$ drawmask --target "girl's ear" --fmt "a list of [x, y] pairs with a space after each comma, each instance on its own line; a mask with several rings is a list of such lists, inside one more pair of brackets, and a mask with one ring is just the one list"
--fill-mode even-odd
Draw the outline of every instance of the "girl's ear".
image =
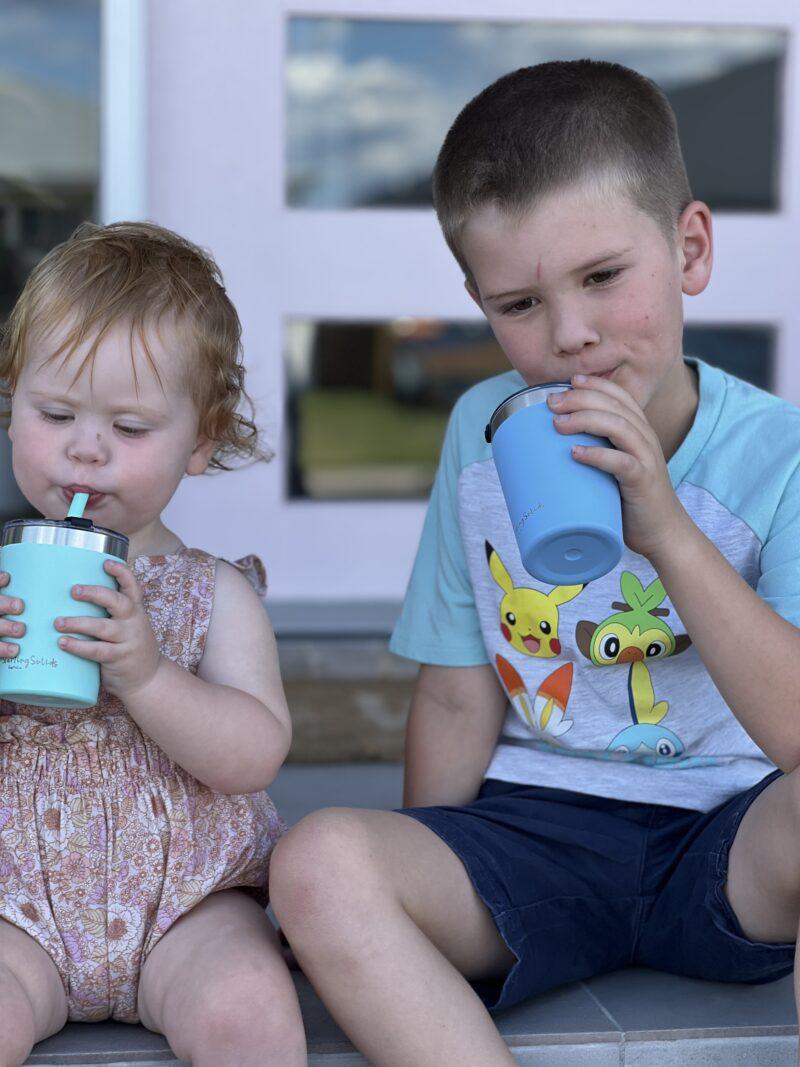
[[214, 452], [216, 442], [205, 437], [200, 437], [197, 442], [195, 448], [190, 457], [185, 471], [189, 475], [202, 475], [207, 469]]

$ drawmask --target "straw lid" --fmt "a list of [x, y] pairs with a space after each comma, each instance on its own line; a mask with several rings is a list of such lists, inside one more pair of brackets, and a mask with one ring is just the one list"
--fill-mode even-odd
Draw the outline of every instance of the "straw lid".
[[4, 524], [0, 543], [0, 547], [15, 544], [40, 544], [57, 545], [92, 550], [116, 557], [126, 563], [129, 544], [128, 537], [115, 531], [93, 525], [90, 519], [72, 517], [64, 520], [24, 519], [12, 520]]

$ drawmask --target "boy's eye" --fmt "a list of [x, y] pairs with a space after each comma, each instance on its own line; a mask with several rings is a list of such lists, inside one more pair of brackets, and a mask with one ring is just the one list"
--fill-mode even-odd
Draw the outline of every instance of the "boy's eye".
[[518, 314], [528, 310], [534, 306], [533, 298], [525, 298], [503, 309], [503, 314]]
[[621, 268], [615, 268], [592, 273], [587, 280], [596, 286], [605, 284], [617, 277], [621, 273]]
[[117, 424], [116, 429], [125, 436], [132, 437], [140, 437], [147, 433], [146, 428]]
[[70, 414], [66, 414], [50, 412], [43, 410], [40, 413], [42, 418], [46, 421], [57, 424], [62, 424], [69, 421], [74, 417]]

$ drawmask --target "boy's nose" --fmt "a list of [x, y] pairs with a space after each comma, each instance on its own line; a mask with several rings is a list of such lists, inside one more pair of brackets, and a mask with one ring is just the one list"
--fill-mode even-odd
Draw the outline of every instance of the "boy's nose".
[[579, 353], [588, 345], [594, 345], [599, 343], [600, 337], [596, 329], [581, 316], [573, 313], [562, 313], [551, 316], [551, 329], [553, 350], [556, 355], [563, 354], [575, 355]]

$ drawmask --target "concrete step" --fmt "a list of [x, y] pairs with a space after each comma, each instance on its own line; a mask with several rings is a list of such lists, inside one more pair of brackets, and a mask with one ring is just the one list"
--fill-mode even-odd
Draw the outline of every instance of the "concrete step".
[[[796, 1067], [797, 1030], [791, 978], [763, 986], [740, 986], [700, 982], [633, 968], [560, 989], [496, 1016], [496, 1022], [520, 1065], [532, 1067]], [[316, 808], [333, 805], [389, 808], [399, 806], [403, 771], [398, 763], [342, 763], [334, 765], [286, 765], [269, 791], [289, 825]], [[63, 1067], [108, 1064], [118, 1067], [145, 1067], [177, 1062], [162, 1038], [141, 1028], [112, 1023], [73, 1024], [36, 1048], [27, 1063]], [[307, 1031], [310, 1067], [364, 1067], [365, 1061], [354, 1050], [301, 975], [295, 976]]]
[[[528, 1067], [692, 1067], [711, 1064], [721, 1067], [794, 1067], [797, 1061], [797, 1032], [791, 978], [767, 986], [733, 986], [689, 980], [650, 971], [631, 969], [563, 988], [496, 1016], [497, 1024], [519, 1064]], [[37, 1046], [27, 1063], [60, 1067], [106, 1064], [116, 1067], [147, 1067], [176, 1062], [163, 1038], [137, 1026], [111, 1023], [69, 1024], [64, 1031]], [[306, 1026], [311, 1067], [364, 1067], [366, 1061], [357, 1053], [301, 975], [295, 976]]]

